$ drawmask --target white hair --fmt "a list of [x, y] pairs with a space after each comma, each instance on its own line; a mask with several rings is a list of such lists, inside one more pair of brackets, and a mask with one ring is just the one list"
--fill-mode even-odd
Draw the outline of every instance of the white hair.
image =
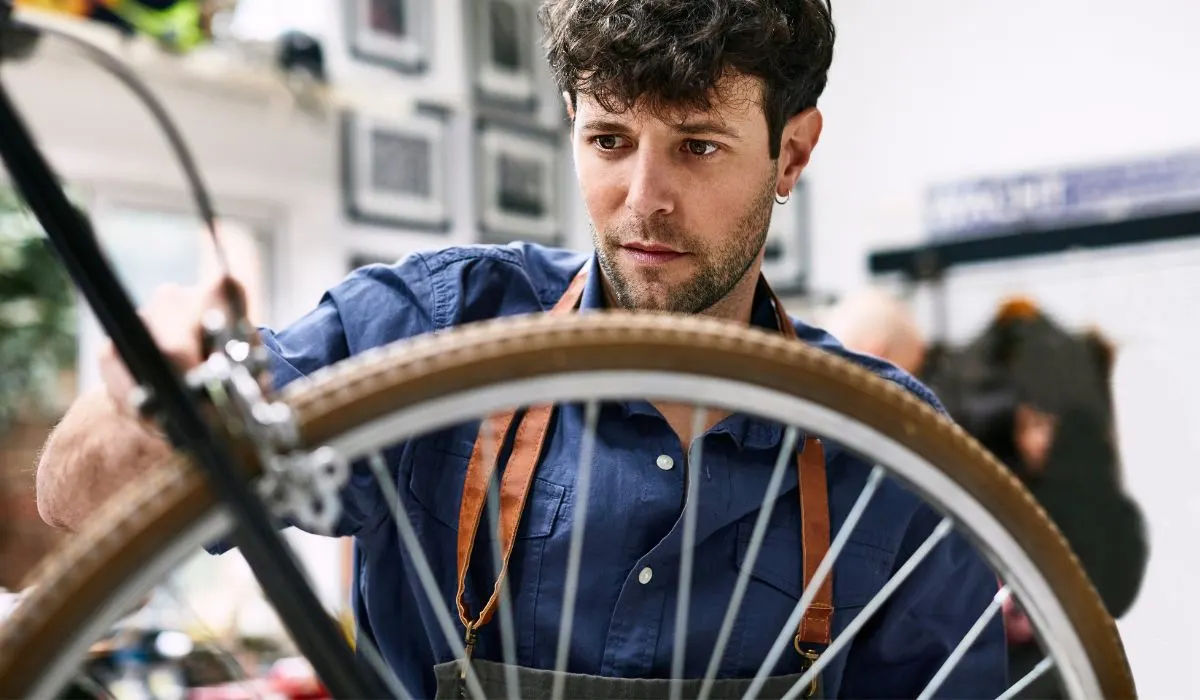
[[908, 307], [891, 294], [877, 287], [868, 287], [848, 295], [828, 309], [821, 317], [821, 326], [849, 348], [886, 356], [891, 349], [902, 347], [919, 347], [924, 345], [923, 335]]

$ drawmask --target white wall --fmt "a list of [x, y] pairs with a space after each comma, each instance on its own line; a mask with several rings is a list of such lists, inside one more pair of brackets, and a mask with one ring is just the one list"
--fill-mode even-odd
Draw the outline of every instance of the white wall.
[[898, 3], [869, 0], [835, 0], [833, 6], [838, 35], [829, 86], [821, 105], [826, 124], [811, 167], [815, 221], [814, 272], [818, 287], [845, 290], [866, 279], [866, 252], [884, 244], [908, 244], [920, 240], [922, 194], [930, 183], [1017, 170], [1106, 161], [1200, 146], [1200, 94], [1195, 89], [1200, 47], [1193, 34], [1200, 21], [1200, 6], [1185, 0], [1145, 0], [1136, 4], [1120, 0], [908, 0]]
[[[908, 0], [900, 4], [863, 0], [833, 2], [839, 35], [829, 87], [822, 105], [826, 127], [810, 171], [814, 192], [814, 276], [819, 289], [846, 291], [868, 280], [866, 255], [873, 249], [922, 242], [922, 198], [928, 185], [949, 180], [1130, 159], [1200, 147], [1200, 92], [1196, 91], [1200, 52], [1193, 29], [1200, 25], [1200, 6], [1183, 0], [1010, 0]], [[1185, 360], [1200, 341], [1187, 309], [1200, 294], [1200, 241], [1136, 249], [1076, 254], [958, 269], [946, 286], [951, 338], [962, 340], [980, 328], [1002, 295], [1030, 293], [1068, 325], [1098, 324], [1119, 346], [1114, 386], [1127, 487], [1148, 515], [1152, 558], [1141, 597], [1121, 625], [1142, 697], [1182, 697], [1192, 685], [1192, 669], [1200, 650], [1194, 631], [1200, 626], [1200, 607], [1190, 600], [1190, 583], [1200, 576], [1200, 551], [1193, 542], [1200, 531], [1200, 474], [1191, 465], [1197, 446], [1191, 433], [1200, 418], [1200, 391]], [[927, 327], [931, 318], [928, 296], [921, 295], [916, 307]]]

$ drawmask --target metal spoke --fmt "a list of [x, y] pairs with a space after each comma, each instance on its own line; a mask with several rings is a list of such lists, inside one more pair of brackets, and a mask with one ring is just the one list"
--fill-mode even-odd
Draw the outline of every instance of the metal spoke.
[[931, 680], [918, 698], [918, 700], [926, 700], [934, 695], [965, 655], [986, 627], [1010, 596], [1010, 589], [1005, 585], [997, 593], [993, 599], [946, 660]]
[[81, 671], [74, 676], [75, 682], [84, 690], [99, 700], [117, 700], [110, 690], [98, 679], [91, 673], [85, 671]]
[[[457, 660], [461, 661], [465, 655], [465, 644], [455, 630], [454, 624], [446, 607], [427, 559], [406, 512], [381, 452], [375, 451], [368, 458], [368, 463], [396, 525], [405, 549], [410, 557], [422, 588], [429, 601], [446, 641], [453, 651]], [[484, 700], [484, 693], [473, 667], [467, 663], [465, 667], [465, 679], [467, 688], [475, 700]]]
[[[218, 635], [206, 624], [187, 596], [182, 592], [174, 581], [168, 580], [159, 588], [179, 606], [186, 609], [196, 622], [209, 637], [217, 641], [216, 646], [217, 656], [225, 668], [234, 679], [234, 683], [250, 697], [263, 698], [263, 694], [251, 686], [243, 668], [234, 654], [223, 648]], [[402, 700], [411, 700], [411, 697], [399, 682], [369, 638], [357, 640], [356, 646], [368, 659], [394, 696]]]
[[384, 659], [372, 640], [364, 637], [356, 639], [355, 647], [357, 652], [364, 657], [367, 661], [377, 672], [387, 685], [390, 692], [399, 700], [413, 700], [412, 696], [399, 680]]
[[777, 460], [765, 493], [763, 503], [750, 538], [745, 562], [741, 569], [716, 641], [697, 700], [707, 700], [712, 688], [746, 590], [749, 583], [750, 574], [758, 557], [768, 524], [788, 467], [794, 461], [798, 430], [794, 425], [786, 430]]
[[563, 606], [556, 652], [555, 673], [553, 679], [551, 696], [553, 700], [561, 700], [564, 692], [565, 674], [569, 656], [575, 604], [578, 592], [578, 585], [590, 490], [592, 470], [599, 416], [599, 401], [593, 400], [588, 402], [585, 411], [585, 429], [580, 448], [580, 459], [575, 488], [575, 507], [569, 544]]
[[170, 578], [160, 586], [160, 590], [166, 595], [178, 606], [185, 609], [208, 637], [216, 641], [216, 654], [222, 665], [234, 680], [234, 683], [250, 697], [261, 698], [262, 696], [249, 685], [245, 670], [234, 654], [225, 649], [220, 641], [220, 637], [205, 623], [188, 596], [183, 593], [176, 582]]
[[679, 700], [681, 696], [686, 647], [687, 626], [691, 591], [698, 508], [699, 487], [702, 473], [703, 435], [708, 411], [702, 406], [697, 406], [693, 414], [691, 433], [692, 438], [685, 472], [686, 484], [686, 495], [683, 509], [684, 523], [679, 581], [675, 617], [674, 642], [669, 700]]
[[819, 565], [809, 586], [803, 591], [800, 599], [785, 623], [754, 679], [744, 696], [746, 700], [755, 697], [766, 681], [767, 677], [784, 651], [789, 645], [800, 622], [841, 552], [858, 522], [861, 518], [885, 474], [883, 467], [876, 465], [869, 474], [867, 481]]
[[1036, 666], [996, 700], [1010, 700], [1027, 687], [1047, 672], [1054, 666], [1053, 658], [1047, 657]]
[[859, 630], [868, 622], [871, 617], [891, 596], [942, 539], [948, 535], [953, 528], [953, 522], [945, 517], [914, 553], [849, 624], [845, 630], [831, 644], [793, 686], [791, 690], [784, 696], [783, 700], [792, 700], [800, 694], [838, 653], [851, 642]]
[[[489, 493], [487, 501], [487, 515], [491, 529], [492, 552], [500, 587], [500, 598], [497, 613], [500, 619], [502, 655], [504, 661], [506, 690], [508, 697], [519, 700], [519, 683], [516, 667], [516, 653], [515, 628], [511, 603], [511, 591], [507, 576], [501, 579], [502, 559], [499, 534], [500, 475], [496, 469], [489, 483]], [[495, 425], [490, 418], [485, 421], [490, 435], [483, 441], [482, 456], [485, 464], [493, 464], [497, 456], [491, 453], [495, 437]]]

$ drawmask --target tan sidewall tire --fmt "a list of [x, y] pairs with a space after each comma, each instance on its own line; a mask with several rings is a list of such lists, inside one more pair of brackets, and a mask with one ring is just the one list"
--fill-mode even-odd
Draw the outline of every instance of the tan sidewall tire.
[[[705, 319], [619, 314], [589, 314], [570, 317], [537, 316], [484, 323], [367, 352], [289, 386], [282, 397], [295, 409], [304, 445], [318, 445], [392, 411], [493, 384], [571, 372], [632, 370], [673, 372], [721, 378], [800, 396], [854, 419], [894, 439], [946, 473], [1004, 525], [1045, 575], [1079, 634], [1106, 698], [1135, 698], [1135, 687], [1116, 626], [1060, 533], [1010, 472], [962, 431], [904, 389], [822, 351], [774, 335]], [[46, 559], [31, 597], [0, 631], [0, 697], [25, 697], [49, 662], [128, 579], [214, 508], [214, 501], [197, 473], [177, 457], [127, 488], [95, 516], [87, 528]]]

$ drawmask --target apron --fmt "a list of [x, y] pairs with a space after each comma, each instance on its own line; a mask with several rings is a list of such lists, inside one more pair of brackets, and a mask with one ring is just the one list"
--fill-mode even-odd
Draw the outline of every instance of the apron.
[[[476, 674], [487, 698], [502, 698], [507, 694], [504, 663], [470, 659], [480, 628], [489, 623], [499, 602], [501, 586], [516, 540], [519, 523], [550, 424], [553, 405], [531, 406], [518, 421], [515, 410], [498, 415], [482, 424], [468, 464], [460, 511], [457, 544], [457, 610], [465, 631], [466, 658], [436, 665], [437, 699], [466, 697], [465, 666], [469, 663]], [[465, 600], [466, 576], [496, 463], [484, 464], [484, 454], [499, 455], [515, 421], [517, 425], [508, 462], [500, 483], [499, 544], [502, 557], [499, 576], [489, 600], [475, 617], [471, 615]], [[798, 484], [801, 514], [803, 588], [807, 590], [831, 543], [824, 454], [820, 440], [809, 437], [797, 458]], [[606, 698], [636, 700], [669, 697], [670, 679], [615, 678], [566, 673], [564, 689], [566, 698]], [[830, 643], [833, 612], [832, 577], [826, 577], [796, 631], [793, 647], [804, 659], [803, 668], [808, 669]], [[555, 671], [516, 667], [522, 699], [550, 698]], [[560, 300], [548, 313], [556, 316], [575, 312], [587, 279], [586, 268], [578, 273]], [[753, 679], [717, 679], [710, 692], [713, 700], [741, 698]], [[770, 677], [760, 691], [759, 697], [783, 697], [800, 678], [800, 674]], [[795, 329], [779, 300], [761, 278], [774, 306], [779, 330], [785, 337], [796, 338]], [[683, 698], [698, 695], [703, 679], [686, 679], [682, 682]], [[819, 676], [801, 697], [812, 699], [823, 697]], [[490, 453], [484, 450], [491, 439]]]

